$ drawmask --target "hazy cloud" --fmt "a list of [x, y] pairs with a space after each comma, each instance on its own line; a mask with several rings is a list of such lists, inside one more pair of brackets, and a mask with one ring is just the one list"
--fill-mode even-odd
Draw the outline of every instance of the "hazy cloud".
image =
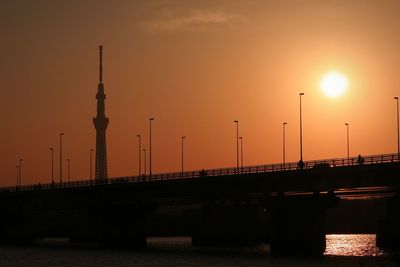
[[194, 9], [189, 9], [177, 11], [167, 8], [158, 11], [157, 17], [141, 21], [146, 30], [153, 31], [171, 31], [194, 30], [199, 30], [216, 29], [222, 27], [229, 27], [242, 18], [240, 15], [208, 10]]

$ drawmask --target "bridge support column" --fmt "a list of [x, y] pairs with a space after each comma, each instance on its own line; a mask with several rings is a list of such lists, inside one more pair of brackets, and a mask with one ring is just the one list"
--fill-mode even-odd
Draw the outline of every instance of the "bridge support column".
[[79, 243], [84, 243], [99, 242], [99, 237], [98, 233], [99, 231], [100, 211], [94, 206], [89, 206], [75, 211], [74, 212], [71, 219], [70, 218], [71, 223], [71, 227], [69, 231], [69, 236], [70, 242]]
[[155, 210], [155, 206], [150, 204], [121, 204], [101, 203], [103, 204], [93, 206], [89, 209], [79, 211], [73, 227], [70, 232], [70, 240], [73, 242], [96, 242], [105, 247], [141, 248], [146, 247], [146, 219], [147, 215]]
[[43, 220], [43, 208], [41, 202], [34, 199], [32, 200], [20, 199], [22, 200], [13, 200], [8, 202], [6, 201], [2, 202], [0, 208], [1, 217], [0, 222], [0, 243], [13, 244], [28, 243], [31, 241], [44, 237]]
[[299, 196], [284, 196], [272, 197], [266, 201], [265, 206], [271, 213], [270, 236], [269, 240], [271, 253], [277, 254], [320, 255], [325, 251], [325, 211], [337, 203], [338, 199], [334, 196], [324, 196], [316, 194], [315, 195]]
[[197, 225], [192, 236], [192, 241], [193, 245], [228, 245], [230, 246], [256, 244], [264, 242], [265, 244], [265, 234], [263, 233], [265, 221], [265, 213], [263, 208], [259, 205], [244, 203], [236, 203], [232, 204], [222, 203], [209, 203], [202, 208], [201, 214]]
[[145, 224], [147, 213], [144, 207], [119, 206], [108, 206], [103, 210], [99, 227], [99, 241], [101, 246], [108, 247], [138, 248], [142, 248], [146, 247], [146, 233]]
[[396, 193], [394, 197], [388, 200], [387, 209], [387, 214], [386, 219], [380, 222], [377, 234], [377, 246], [383, 249], [386, 249], [398, 251], [400, 250], [400, 211], [399, 213], [400, 207], [400, 193]]

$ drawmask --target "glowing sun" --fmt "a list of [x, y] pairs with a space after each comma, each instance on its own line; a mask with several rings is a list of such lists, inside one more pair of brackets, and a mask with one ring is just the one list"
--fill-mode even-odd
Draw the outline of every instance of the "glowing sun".
[[321, 88], [322, 90], [326, 96], [335, 98], [344, 94], [348, 86], [348, 82], [346, 77], [340, 73], [338, 72], [330, 72], [323, 77], [321, 81]]

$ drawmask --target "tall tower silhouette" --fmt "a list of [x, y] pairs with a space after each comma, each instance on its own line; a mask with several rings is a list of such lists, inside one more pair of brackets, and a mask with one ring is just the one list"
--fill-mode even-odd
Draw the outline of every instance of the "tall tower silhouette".
[[93, 121], [96, 131], [96, 151], [95, 174], [95, 179], [98, 180], [107, 179], [108, 175], [107, 164], [106, 141], [106, 129], [110, 120], [105, 115], [105, 100], [106, 96], [104, 93], [104, 85], [102, 79], [102, 53], [103, 47], [99, 45], [99, 78], [98, 91], [96, 95], [97, 101], [97, 114]]

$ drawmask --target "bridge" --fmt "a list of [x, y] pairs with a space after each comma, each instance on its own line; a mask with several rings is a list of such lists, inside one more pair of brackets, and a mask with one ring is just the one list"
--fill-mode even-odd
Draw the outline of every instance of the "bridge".
[[[325, 216], [327, 211], [340, 204], [340, 199], [387, 198], [385, 206], [385, 218], [380, 218], [379, 225], [376, 229], [379, 244], [383, 247], [397, 247], [400, 234], [398, 229], [400, 201], [398, 193], [400, 182], [400, 159], [398, 153], [367, 156], [306, 161], [301, 167], [297, 162], [282, 164], [274, 164], [156, 174], [149, 176], [133, 176], [105, 179], [29, 185], [0, 188], [0, 211], [2, 215], [0, 222], [0, 242], [28, 242], [35, 239], [52, 236], [68, 237], [72, 242], [97, 242], [106, 246], [144, 247], [152, 216], [159, 208], [174, 205], [192, 205], [198, 208], [190, 214], [193, 218], [190, 233], [194, 245], [207, 245], [269, 243], [272, 251], [278, 253], [299, 251], [299, 242], [303, 252], [322, 253], [325, 247]], [[164, 235], [168, 235], [168, 229], [164, 229]]]

